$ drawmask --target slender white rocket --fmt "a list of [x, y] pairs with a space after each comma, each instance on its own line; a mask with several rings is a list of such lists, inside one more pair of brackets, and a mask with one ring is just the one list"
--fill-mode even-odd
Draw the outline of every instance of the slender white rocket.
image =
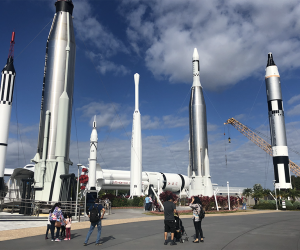
[[139, 110], [139, 78], [140, 78], [139, 74], [135, 74], [134, 76], [135, 86], [135, 110], [133, 114], [132, 138], [131, 143], [131, 160], [130, 183], [130, 195], [131, 197], [136, 196], [141, 196], [142, 194], [142, 150], [141, 127], [141, 116]]
[[189, 107], [189, 123], [190, 137], [189, 141], [190, 145], [189, 150], [190, 148], [190, 171], [189, 175], [191, 178], [191, 186], [190, 195], [196, 195], [213, 196], [212, 182], [211, 184], [209, 161], [208, 150], [207, 127], [206, 107], [204, 98], [203, 94], [203, 90], [200, 81], [200, 68], [199, 55], [197, 50], [195, 47], [193, 54], [192, 62], [193, 70], [193, 82], [191, 92]]
[[270, 127], [271, 142], [273, 154], [273, 160], [275, 180], [275, 188], [283, 189], [287, 189], [292, 188], [291, 182], [288, 151], [285, 125], [283, 104], [281, 88], [280, 77], [277, 66], [275, 64], [273, 58], [272, 53], [268, 53], [268, 63], [267, 63], [265, 79], [267, 96], [269, 121]]
[[90, 139], [90, 149], [89, 168], [89, 189], [92, 190], [96, 190], [96, 174], [97, 156], [97, 148], [98, 138], [96, 126], [96, 116], [94, 116], [93, 127], [93, 128]]
[[7, 62], [1, 73], [0, 97], [0, 192], [4, 187], [4, 174], [7, 148], [8, 144], [8, 138], [10, 121], [12, 105], [13, 97], [13, 93], [16, 73], [14, 68], [13, 61], [13, 50], [15, 33], [13, 32], [11, 41], [10, 52], [8, 57]]

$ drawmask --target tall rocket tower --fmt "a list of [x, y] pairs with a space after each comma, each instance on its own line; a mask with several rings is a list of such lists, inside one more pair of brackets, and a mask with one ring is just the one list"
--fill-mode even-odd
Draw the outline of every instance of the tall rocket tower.
[[4, 190], [4, 174], [6, 159], [6, 155], [8, 143], [9, 127], [10, 123], [13, 95], [15, 79], [16, 74], [13, 62], [14, 55], [15, 33], [14, 31], [12, 34], [7, 62], [3, 69], [1, 73], [0, 98], [0, 191]]
[[211, 180], [209, 163], [208, 150], [207, 128], [206, 107], [202, 87], [200, 81], [200, 70], [199, 55], [197, 50], [195, 47], [193, 55], [193, 84], [191, 89], [191, 93], [189, 107], [189, 112], [190, 148], [190, 171], [188, 171], [191, 176], [191, 185], [190, 196], [195, 195], [212, 196], [213, 192]]
[[139, 110], [139, 78], [140, 78], [139, 74], [135, 74], [134, 76], [135, 86], [135, 110], [133, 114], [132, 138], [131, 143], [131, 160], [130, 183], [130, 195], [131, 197], [136, 196], [141, 196], [142, 194], [142, 149], [141, 126], [141, 116]]
[[273, 154], [273, 160], [275, 179], [275, 188], [282, 189], [288, 189], [292, 188], [291, 181], [289, 163], [289, 159], [287, 143], [286, 134], [283, 105], [281, 88], [280, 77], [278, 69], [273, 59], [272, 53], [269, 52], [265, 78], [267, 96], [269, 120], [270, 128], [271, 142]]
[[34, 177], [35, 183], [35, 199], [45, 201], [58, 201], [64, 196], [61, 193], [61, 175], [69, 174], [69, 167], [72, 163], [69, 158], [70, 137], [71, 127], [72, 105], [74, 81], [76, 46], [72, 18], [72, 14], [74, 6], [71, 0], [58, 0], [55, 4], [56, 10], [48, 38], [46, 48], [45, 64], [43, 85], [38, 144], [37, 152], [33, 160], [36, 164]]

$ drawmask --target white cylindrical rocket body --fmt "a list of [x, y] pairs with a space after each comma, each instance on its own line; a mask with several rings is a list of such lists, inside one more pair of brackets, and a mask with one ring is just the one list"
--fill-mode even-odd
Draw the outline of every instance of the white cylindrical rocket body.
[[93, 124], [93, 129], [91, 134], [90, 143], [90, 149], [89, 168], [89, 189], [92, 190], [96, 190], [96, 174], [97, 156], [97, 150], [98, 138], [96, 126], [96, 119], [94, 119]]
[[76, 48], [72, 16], [73, 6], [72, 1], [56, 1], [56, 13], [50, 30], [47, 47], [45, 78], [44, 80], [45, 84], [42, 96], [43, 101], [41, 109], [42, 109], [40, 121], [40, 128], [38, 142], [38, 151], [41, 159], [43, 148], [44, 123], [46, 111], [49, 110], [51, 114], [47, 159], [55, 159], [55, 153], [57, 129], [58, 117], [59, 100], [64, 90], [66, 66], [66, 59], [67, 57], [66, 48], [68, 44], [68, 31], [69, 31], [70, 41], [68, 73], [68, 80], [66, 92], [69, 99], [68, 115], [67, 119], [68, 123], [67, 128], [67, 147], [65, 158], [69, 161], [69, 151], [71, 127], [72, 106], [74, 82]]
[[133, 114], [132, 136], [131, 145], [131, 159], [130, 182], [130, 195], [131, 197], [136, 196], [141, 196], [142, 194], [142, 149], [141, 126], [141, 116], [139, 110], [139, 78], [140, 78], [139, 74], [135, 74], [134, 76], [135, 86], [135, 110]]
[[14, 86], [16, 73], [14, 67], [13, 62], [13, 58], [9, 57], [6, 64], [1, 73], [0, 98], [0, 189], [2, 185], [4, 180], [4, 172], [5, 168], [6, 156], [8, 141], [9, 129], [11, 113], [13, 97]]
[[199, 55], [197, 50], [195, 47], [193, 55], [193, 84], [191, 89], [191, 93], [189, 107], [189, 114], [190, 152], [190, 162], [192, 174], [194, 177], [192, 184], [192, 191], [194, 191], [194, 195], [206, 195], [211, 196], [213, 193], [210, 177], [209, 165], [208, 150], [207, 128], [207, 124], [206, 107], [202, 87], [200, 81], [200, 70]]
[[[44, 76], [41, 112], [37, 154], [34, 159], [36, 163], [35, 182], [35, 196], [36, 200], [47, 201], [58, 201], [64, 199], [66, 190], [64, 187], [62, 191], [62, 181], [61, 177], [69, 173], [69, 166], [71, 164], [69, 156], [71, 125], [73, 92], [74, 82], [76, 48], [73, 24], [72, 20], [73, 4], [71, 0], [66, 1], [58, 1], [55, 3], [56, 11], [47, 41]], [[51, 114], [47, 149], [43, 148], [43, 141], [45, 126], [45, 116], [48, 109]], [[42, 173], [41, 169], [42, 165], [40, 160], [44, 150], [47, 150], [46, 167], [43, 186], [38, 182], [42, 179], [38, 176]]]
[[281, 88], [280, 77], [277, 66], [275, 64], [273, 58], [272, 53], [268, 53], [268, 63], [267, 63], [265, 79], [267, 96], [269, 121], [270, 127], [271, 142], [273, 154], [273, 160], [275, 180], [275, 187], [281, 189], [288, 189], [292, 188], [291, 181], [289, 163], [289, 159], [287, 143], [283, 105]]

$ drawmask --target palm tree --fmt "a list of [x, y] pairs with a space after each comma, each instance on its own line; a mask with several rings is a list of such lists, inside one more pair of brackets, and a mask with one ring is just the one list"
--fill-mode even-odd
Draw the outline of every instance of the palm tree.
[[250, 205], [250, 201], [249, 198], [252, 194], [252, 192], [253, 192], [251, 188], [247, 188], [243, 190], [243, 196], [246, 196], [248, 200], [248, 207]]
[[270, 197], [270, 194], [271, 190], [269, 189], [263, 189], [263, 191], [262, 192], [264, 197], [267, 197], [267, 200], [269, 195]]

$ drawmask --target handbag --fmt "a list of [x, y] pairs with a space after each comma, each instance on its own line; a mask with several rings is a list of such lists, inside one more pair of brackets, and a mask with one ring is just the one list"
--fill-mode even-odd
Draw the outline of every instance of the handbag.
[[60, 221], [56, 221], [55, 223], [55, 227], [60, 228], [61, 226], [61, 222]]

